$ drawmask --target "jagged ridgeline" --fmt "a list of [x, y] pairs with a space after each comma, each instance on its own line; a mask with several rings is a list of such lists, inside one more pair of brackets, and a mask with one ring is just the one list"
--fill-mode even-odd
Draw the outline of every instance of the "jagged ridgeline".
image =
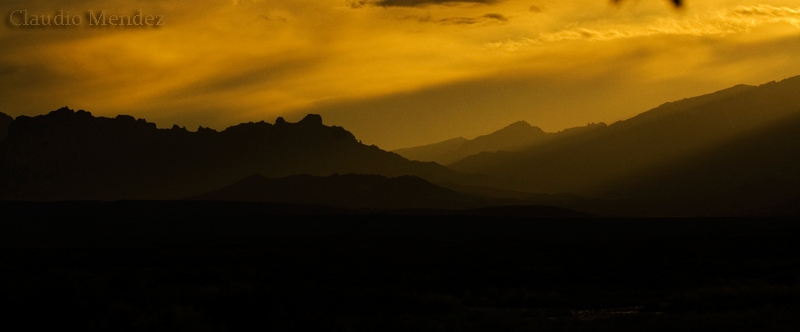
[[154, 123], [124, 115], [114, 118], [96, 117], [88, 112], [62, 108], [48, 114], [34, 117], [20, 116], [8, 125], [8, 135], [0, 145], [0, 200], [110, 200], [133, 199], [177, 199], [201, 194], [222, 188], [254, 174], [270, 177], [281, 177], [297, 174], [327, 176], [336, 173], [378, 174], [388, 176], [414, 175], [433, 181], [448, 181], [458, 174], [438, 164], [409, 161], [396, 154], [384, 151], [375, 146], [362, 145], [351, 133], [340, 127], [323, 125], [320, 115], [309, 115], [297, 123], [289, 123], [280, 118], [273, 124], [264, 122], [239, 124], [220, 132], [201, 127], [195, 133], [176, 126], [171, 129], [158, 129]]

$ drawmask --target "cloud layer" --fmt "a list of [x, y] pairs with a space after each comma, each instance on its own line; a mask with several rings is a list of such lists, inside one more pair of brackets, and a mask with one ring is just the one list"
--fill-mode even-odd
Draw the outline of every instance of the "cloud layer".
[[422, 7], [432, 5], [442, 5], [465, 4], [494, 4], [499, 2], [502, 0], [347, 0], [347, 5], [352, 8], [358, 8], [366, 6], [393, 7]]
[[474, 25], [483, 24], [500, 23], [500, 24], [509, 22], [510, 18], [501, 14], [495, 13], [490, 13], [479, 16], [469, 17], [449, 17], [437, 19], [432, 18], [430, 15], [425, 16], [411, 15], [402, 18], [405, 20], [413, 20], [422, 23], [434, 23], [446, 25]]
[[662, 18], [645, 25], [628, 25], [604, 27], [575, 27], [549, 33], [543, 33], [534, 38], [527, 37], [510, 40], [488, 43], [489, 48], [513, 51], [529, 46], [568, 41], [586, 40], [591, 41], [603, 41], [660, 35], [705, 36], [721, 36], [733, 34], [747, 33], [752, 29], [769, 23], [785, 23], [800, 28], [800, 8], [778, 7], [770, 5], [758, 5], [756, 6], [739, 6], [731, 10], [723, 10], [685, 18]]

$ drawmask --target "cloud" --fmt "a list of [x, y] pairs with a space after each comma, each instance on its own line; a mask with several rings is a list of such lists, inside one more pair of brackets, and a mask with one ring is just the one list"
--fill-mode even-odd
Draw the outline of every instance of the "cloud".
[[756, 6], [742, 6], [738, 7], [731, 12], [731, 16], [742, 20], [751, 19], [750, 23], [755, 25], [766, 22], [773, 21], [786, 22], [800, 28], [800, 8], [796, 9], [785, 7], [777, 7], [769, 5], [760, 5]]
[[[681, 7], [683, 4], [683, 0], [669, 0], [677, 7]], [[623, 0], [612, 0], [613, 2], [618, 3], [622, 1]]]
[[439, 19], [433, 19], [430, 15], [424, 16], [418, 16], [414, 15], [405, 17], [402, 19], [419, 21], [421, 23], [434, 23], [446, 25], [470, 25], [496, 23], [505, 23], [509, 21], [509, 17], [496, 13], [490, 13], [481, 16], [471, 17], [450, 17]]
[[442, 5], [465, 4], [493, 4], [501, 2], [501, 0], [347, 0], [347, 6], [354, 8], [360, 8], [366, 6], [391, 7], [421, 7], [431, 5]]
[[288, 19], [284, 17], [275, 15], [276, 16], [262, 15], [262, 19], [263, 18], [267, 21], [274, 21], [286, 23], [288, 22]]
[[532, 12], [536, 13], [540, 13], [544, 12], [545, 8], [546, 7], [535, 5], [533, 5], [529, 7], [529, 11]]
[[501, 14], [495, 13], [490, 13], [482, 16], [483, 18], [492, 19], [504, 22], [507, 22], [508, 20], [509, 19], [505, 16]]
[[710, 36], [720, 36], [745, 33], [756, 27], [771, 23], [785, 23], [800, 28], [800, 8], [777, 7], [770, 5], [758, 5], [754, 6], [739, 6], [731, 10], [725, 10], [707, 13], [693, 17], [677, 19], [678, 18], [659, 19], [649, 24], [605, 27], [573, 27], [549, 33], [543, 33], [535, 38], [527, 37], [511, 40], [489, 43], [488, 48], [515, 51], [523, 47], [568, 41], [586, 40], [591, 41], [603, 41], [659, 35]]

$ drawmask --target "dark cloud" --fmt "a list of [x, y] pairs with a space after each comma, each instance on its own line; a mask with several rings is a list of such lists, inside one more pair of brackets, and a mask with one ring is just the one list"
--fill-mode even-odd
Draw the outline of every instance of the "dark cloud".
[[533, 5], [529, 7], [529, 11], [532, 12], [539, 13], [544, 12], [545, 8], [541, 6], [535, 5]]
[[[681, 7], [683, 4], [683, 0], [668, 0], [671, 2], [677, 7]], [[619, 3], [623, 1], [621, 0], [612, 0], [612, 2], [617, 3]]]
[[280, 22], [287, 23], [288, 21], [288, 19], [284, 17], [280, 16], [276, 16], [260, 15], [267, 21]]
[[416, 21], [422, 23], [429, 23], [437, 21], [433, 19], [430, 14], [429, 14], [425, 16], [415, 15], [411, 15], [400, 18], [403, 20], [409, 20]]
[[472, 18], [474, 17], [449, 17], [451, 18], [447, 18], [439, 20], [439, 23], [443, 24], [466, 25], [470, 25], [478, 23], [480, 19], [480, 17]]
[[482, 18], [495, 20], [503, 22], [508, 22], [509, 18], [501, 14], [495, 13], [490, 13], [482, 16]]
[[470, 25], [482, 23], [504, 23], [509, 21], [509, 17], [496, 13], [491, 13], [480, 16], [474, 17], [451, 17], [439, 19], [433, 19], [430, 15], [420, 16], [413, 15], [404, 17], [405, 20], [413, 20], [422, 23], [435, 23], [447, 25]]
[[419, 7], [431, 5], [447, 5], [463, 3], [472, 4], [493, 4], [501, 2], [503, 0], [347, 0], [347, 5], [352, 8], [358, 8], [366, 6], [393, 7]]

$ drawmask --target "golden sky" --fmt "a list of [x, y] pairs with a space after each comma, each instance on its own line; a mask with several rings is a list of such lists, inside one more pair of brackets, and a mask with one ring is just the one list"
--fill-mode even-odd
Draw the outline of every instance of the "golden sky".
[[[4, 0], [0, 6], [5, 25], [0, 29], [0, 111], [14, 116], [42, 114], [66, 105], [102, 116], [129, 114], [170, 128], [174, 123], [194, 130], [200, 125], [220, 129], [245, 121], [272, 121], [280, 115], [293, 122], [308, 113], [322, 113], [325, 124], [344, 126], [365, 143], [389, 149], [429, 143], [459, 136], [473, 138], [522, 119], [549, 132], [598, 121], [609, 123], [627, 118], [668, 101], [708, 93], [742, 83], [755, 85], [800, 74], [800, 0], [721, 0], [689, 1], [678, 11], [665, 0], [628, 0], [617, 6], [606, 0], [549, 1], [485, 0], [450, 1], [434, 0], [80, 0], [38, 1]], [[162, 15], [163, 27], [89, 27], [86, 15], [89, 10], [114, 15]], [[19, 9], [30, 15], [56, 15], [59, 10], [83, 17], [82, 25], [67, 27], [16, 27], [11, 15]]]

